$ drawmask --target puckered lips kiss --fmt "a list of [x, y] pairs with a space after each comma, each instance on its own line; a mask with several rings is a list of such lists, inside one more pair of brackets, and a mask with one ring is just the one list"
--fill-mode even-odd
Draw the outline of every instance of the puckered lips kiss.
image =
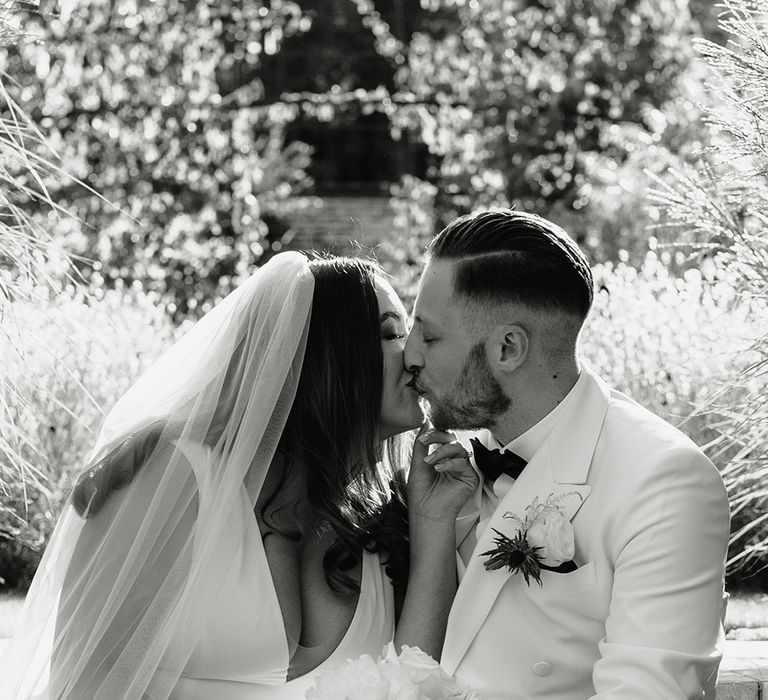
[[410, 380], [405, 385], [415, 391], [419, 396], [423, 397], [427, 393], [426, 390], [419, 386], [417, 382], [418, 375], [414, 374]]

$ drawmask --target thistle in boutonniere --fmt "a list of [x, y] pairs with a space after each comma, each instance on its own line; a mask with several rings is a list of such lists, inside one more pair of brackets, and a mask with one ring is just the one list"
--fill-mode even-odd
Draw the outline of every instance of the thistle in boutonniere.
[[513, 573], [521, 573], [529, 586], [531, 578], [541, 585], [540, 573], [542, 569], [564, 573], [576, 569], [572, 559], [575, 552], [574, 532], [572, 524], [564, 515], [559, 504], [572, 495], [582, 496], [576, 492], [569, 492], [558, 495], [550, 494], [542, 503], [537, 496], [526, 509], [525, 517], [521, 518], [510, 512], [505, 513], [503, 517], [518, 522], [520, 526], [511, 538], [494, 528], [496, 535], [494, 539], [495, 548], [480, 554], [489, 558], [484, 564], [486, 570], [497, 570], [505, 566]]

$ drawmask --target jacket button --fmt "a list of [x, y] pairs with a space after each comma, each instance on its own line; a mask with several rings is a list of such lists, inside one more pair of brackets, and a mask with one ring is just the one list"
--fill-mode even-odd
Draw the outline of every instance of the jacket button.
[[548, 676], [552, 670], [552, 666], [549, 662], [545, 661], [541, 661], [534, 664], [532, 668], [533, 673], [538, 676]]

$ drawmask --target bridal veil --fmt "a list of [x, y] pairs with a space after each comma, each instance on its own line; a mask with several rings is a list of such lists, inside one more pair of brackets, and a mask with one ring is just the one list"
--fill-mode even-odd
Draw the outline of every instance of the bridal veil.
[[[169, 696], [201, 634], [206, 610], [240, 543], [222, 536], [227, 518], [244, 488], [254, 505], [292, 405], [301, 368], [315, 284], [307, 259], [297, 252], [276, 255], [188, 331], [131, 387], [106, 417], [101, 434], [54, 531], [24, 605], [17, 631], [0, 663], [0, 700], [83, 698], [163, 700]], [[191, 465], [182, 446], [201, 443], [214, 458], [203, 464]]]

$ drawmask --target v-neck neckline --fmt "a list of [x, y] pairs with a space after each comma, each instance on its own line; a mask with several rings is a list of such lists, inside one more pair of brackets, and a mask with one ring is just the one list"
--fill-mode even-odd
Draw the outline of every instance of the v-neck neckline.
[[364, 590], [368, 588], [367, 579], [370, 575], [370, 554], [364, 551], [361, 558], [361, 565], [359, 591], [353, 614], [349, 624], [346, 630], [330, 653], [313, 668], [303, 670], [302, 674], [289, 679], [288, 674], [292, 658], [290, 651], [291, 645], [282, 608], [281, 608], [277, 591], [256, 515], [252, 509], [245, 485], [243, 484], [241, 494], [250, 513], [249, 527], [253, 528], [253, 538], [256, 542], [256, 546], [264, 564], [264, 568], [268, 581], [267, 589], [269, 590], [271, 599], [268, 604], [278, 611], [274, 617], [279, 621], [284, 652], [286, 685], [307, 675], [316, 673], [337, 654], [339, 650], [349, 637], [357, 623], [362, 603]]

